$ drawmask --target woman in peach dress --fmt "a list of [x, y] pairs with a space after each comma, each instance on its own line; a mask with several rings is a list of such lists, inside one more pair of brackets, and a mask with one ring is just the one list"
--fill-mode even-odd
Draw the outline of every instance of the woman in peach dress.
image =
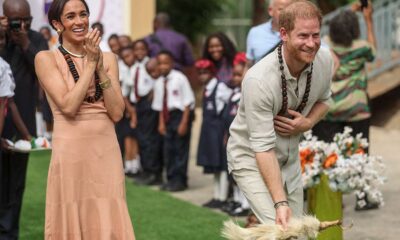
[[79, 239], [90, 240], [130, 240], [135, 239], [131, 221], [127, 207], [125, 193], [125, 183], [121, 156], [113, 124], [123, 116], [124, 104], [118, 80], [118, 69], [115, 56], [111, 53], [102, 53], [99, 47], [100, 39], [98, 30], [89, 29], [89, 10], [85, 0], [54, 0], [49, 11], [49, 22], [59, 35], [61, 46], [56, 50], [39, 52], [35, 59], [36, 72], [50, 104], [54, 117], [53, 150], [48, 176], [46, 203], [45, 240], [75, 240]]

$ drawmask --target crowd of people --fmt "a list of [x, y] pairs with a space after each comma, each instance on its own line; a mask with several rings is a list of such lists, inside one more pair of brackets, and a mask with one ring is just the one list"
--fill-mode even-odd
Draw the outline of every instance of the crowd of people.
[[[299, 133], [312, 128], [317, 136], [326, 141], [331, 141], [334, 134], [348, 125], [352, 125], [354, 134], [363, 133], [368, 139], [370, 111], [366, 87], [365, 62], [373, 60], [376, 44], [372, 26], [372, 6], [362, 9], [359, 4], [340, 14], [330, 22], [330, 36], [323, 40], [325, 47], [320, 49], [320, 35], [321, 17], [317, 8], [304, 1], [296, 4], [302, 12], [297, 14], [291, 0], [271, 0], [268, 9], [271, 20], [251, 29], [247, 37], [247, 52], [239, 52], [227, 35], [221, 32], [211, 33], [205, 40], [200, 58], [195, 61], [188, 38], [172, 29], [168, 13], [158, 13], [153, 21], [154, 32], [145, 38], [131, 40], [131, 36], [111, 34], [108, 39], [102, 38], [105, 30], [100, 22], [93, 23], [89, 29], [89, 9], [84, 0], [60, 0], [53, 3], [49, 13], [49, 26], [41, 27], [40, 33], [30, 29], [31, 17], [29, 5], [26, 0], [6, 0], [3, 6], [5, 16], [1, 17], [0, 40], [0, 127], [2, 138], [31, 140], [36, 135], [35, 112], [39, 109], [46, 123], [44, 135], [53, 140], [53, 153], [49, 171], [46, 208], [46, 239], [56, 238], [69, 229], [68, 221], [77, 221], [78, 215], [66, 215], [64, 220], [56, 221], [54, 217], [61, 216], [69, 211], [68, 201], [81, 201], [80, 206], [95, 211], [84, 216], [87, 222], [103, 208], [110, 210], [113, 201], [119, 202], [115, 214], [105, 220], [104, 224], [112, 224], [113, 219], [122, 219], [125, 231], [116, 233], [119, 239], [133, 239], [134, 235], [126, 206], [122, 171], [138, 185], [159, 185], [161, 190], [173, 192], [186, 190], [188, 186], [188, 172], [189, 150], [195, 105], [195, 94], [189, 79], [193, 80], [192, 69], [196, 70], [195, 76], [202, 86], [202, 122], [197, 155], [197, 165], [204, 169], [204, 174], [213, 174], [213, 192], [204, 207], [220, 209], [233, 216], [247, 216], [252, 208], [260, 222], [273, 220], [284, 225], [291, 213], [288, 204], [295, 216], [302, 213], [302, 191], [296, 166]], [[0, 216], [0, 238], [16, 239], [29, 154], [15, 153], [7, 150], [7, 143], [2, 140], [0, 164], [1, 195]], [[354, 11], [363, 11], [367, 25], [368, 41], [358, 40], [360, 32]], [[82, 197], [92, 197], [108, 188], [117, 190], [111, 194], [114, 200], [99, 202], [83, 201]], [[90, 176], [81, 177], [81, 170], [94, 168], [105, 175], [93, 176], [100, 185], [90, 186]], [[109, 232], [90, 231], [92, 225], [83, 223], [87, 237], [106, 236]], [[300, 46], [295, 40], [300, 38], [313, 40]], [[368, 205], [363, 207], [356, 205], [357, 210], [373, 209], [378, 206]], [[324, 119], [317, 124], [327, 110], [328, 102], [332, 106]], [[10, 21], [21, 21], [17, 29]], [[322, 79], [309, 85], [316, 75]], [[50, 27], [57, 31], [58, 36], [53, 35]], [[309, 50], [309, 55], [303, 56], [304, 49]], [[124, 159], [117, 164], [112, 162], [119, 158]], [[318, 92], [306, 93], [311, 88]], [[286, 12], [280, 20], [281, 11]], [[291, 149], [288, 154], [283, 148]], [[285, 88], [278, 86], [281, 81]], [[290, 140], [293, 135], [297, 140]]]

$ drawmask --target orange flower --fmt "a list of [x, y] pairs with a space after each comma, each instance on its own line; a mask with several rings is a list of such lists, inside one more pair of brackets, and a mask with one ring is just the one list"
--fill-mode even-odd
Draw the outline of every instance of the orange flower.
[[357, 154], [364, 154], [365, 153], [364, 149], [360, 148], [359, 148], [354, 152]]
[[336, 162], [338, 158], [337, 154], [335, 153], [333, 153], [329, 155], [325, 160], [323, 164], [323, 166], [325, 169], [328, 168], [332, 167]]
[[314, 157], [315, 153], [309, 149], [307, 148], [300, 151], [300, 157], [302, 172], [306, 171], [305, 170], [305, 165], [310, 164], [314, 161]]

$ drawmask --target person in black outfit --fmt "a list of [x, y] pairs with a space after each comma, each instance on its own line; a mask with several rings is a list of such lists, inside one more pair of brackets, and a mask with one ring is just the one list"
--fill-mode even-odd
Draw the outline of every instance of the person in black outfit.
[[[6, 0], [3, 4], [3, 11], [5, 16], [0, 16], [0, 22], [1, 26], [7, 33], [8, 42], [5, 50], [2, 56], [10, 65], [14, 76], [16, 86], [14, 99], [22, 118], [31, 136], [36, 136], [36, 131], [35, 110], [38, 91], [38, 84], [34, 69], [34, 57], [39, 51], [48, 49], [47, 43], [40, 33], [30, 29], [30, 25], [32, 20], [29, 3], [25, 0]], [[25, 154], [3, 151], [0, 164], [0, 239], [18, 239], [19, 223], [19, 219], [24, 189], [28, 158], [30, 154]], [[16, 130], [10, 115], [6, 118], [2, 137], [17, 140], [22, 138]]]

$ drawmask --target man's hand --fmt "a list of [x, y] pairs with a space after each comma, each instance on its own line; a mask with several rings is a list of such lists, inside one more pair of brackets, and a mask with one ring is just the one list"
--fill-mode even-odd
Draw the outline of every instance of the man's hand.
[[300, 133], [304, 132], [312, 128], [312, 124], [311, 120], [305, 117], [301, 114], [293, 110], [289, 109], [288, 108], [288, 112], [292, 117], [293, 115], [293, 119], [288, 118], [283, 116], [279, 116], [279, 115], [274, 118], [274, 127], [276, 131], [279, 135], [285, 136], [289, 136], [296, 135]]
[[6, 140], [7, 139], [1, 138], [0, 141], [0, 146], [2, 150], [3, 151], [8, 152], [11, 146], [10, 146]]
[[21, 21], [21, 29], [17, 30], [12, 30], [10, 31], [10, 35], [11, 41], [15, 43], [16, 45], [20, 46], [23, 50], [27, 50], [29, 46], [30, 42], [28, 35], [28, 29], [29, 31], [27, 24], [26, 25], [25, 21]]
[[373, 7], [371, 1], [368, 1], [368, 6], [362, 9], [362, 12], [365, 19], [372, 19], [373, 13]]
[[275, 223], [282, 226], [285, 231], [287, 230], [287, 225], [291, 217], [292, 213], [290, 208], [288, 207], [290, 206], [279, 206], [276, 210], [276, 216]]
[[5, 31], [7, 31], [9, 27], [9, 25], [8, 18], [5, 16], [0, 16], [0, 28]]

